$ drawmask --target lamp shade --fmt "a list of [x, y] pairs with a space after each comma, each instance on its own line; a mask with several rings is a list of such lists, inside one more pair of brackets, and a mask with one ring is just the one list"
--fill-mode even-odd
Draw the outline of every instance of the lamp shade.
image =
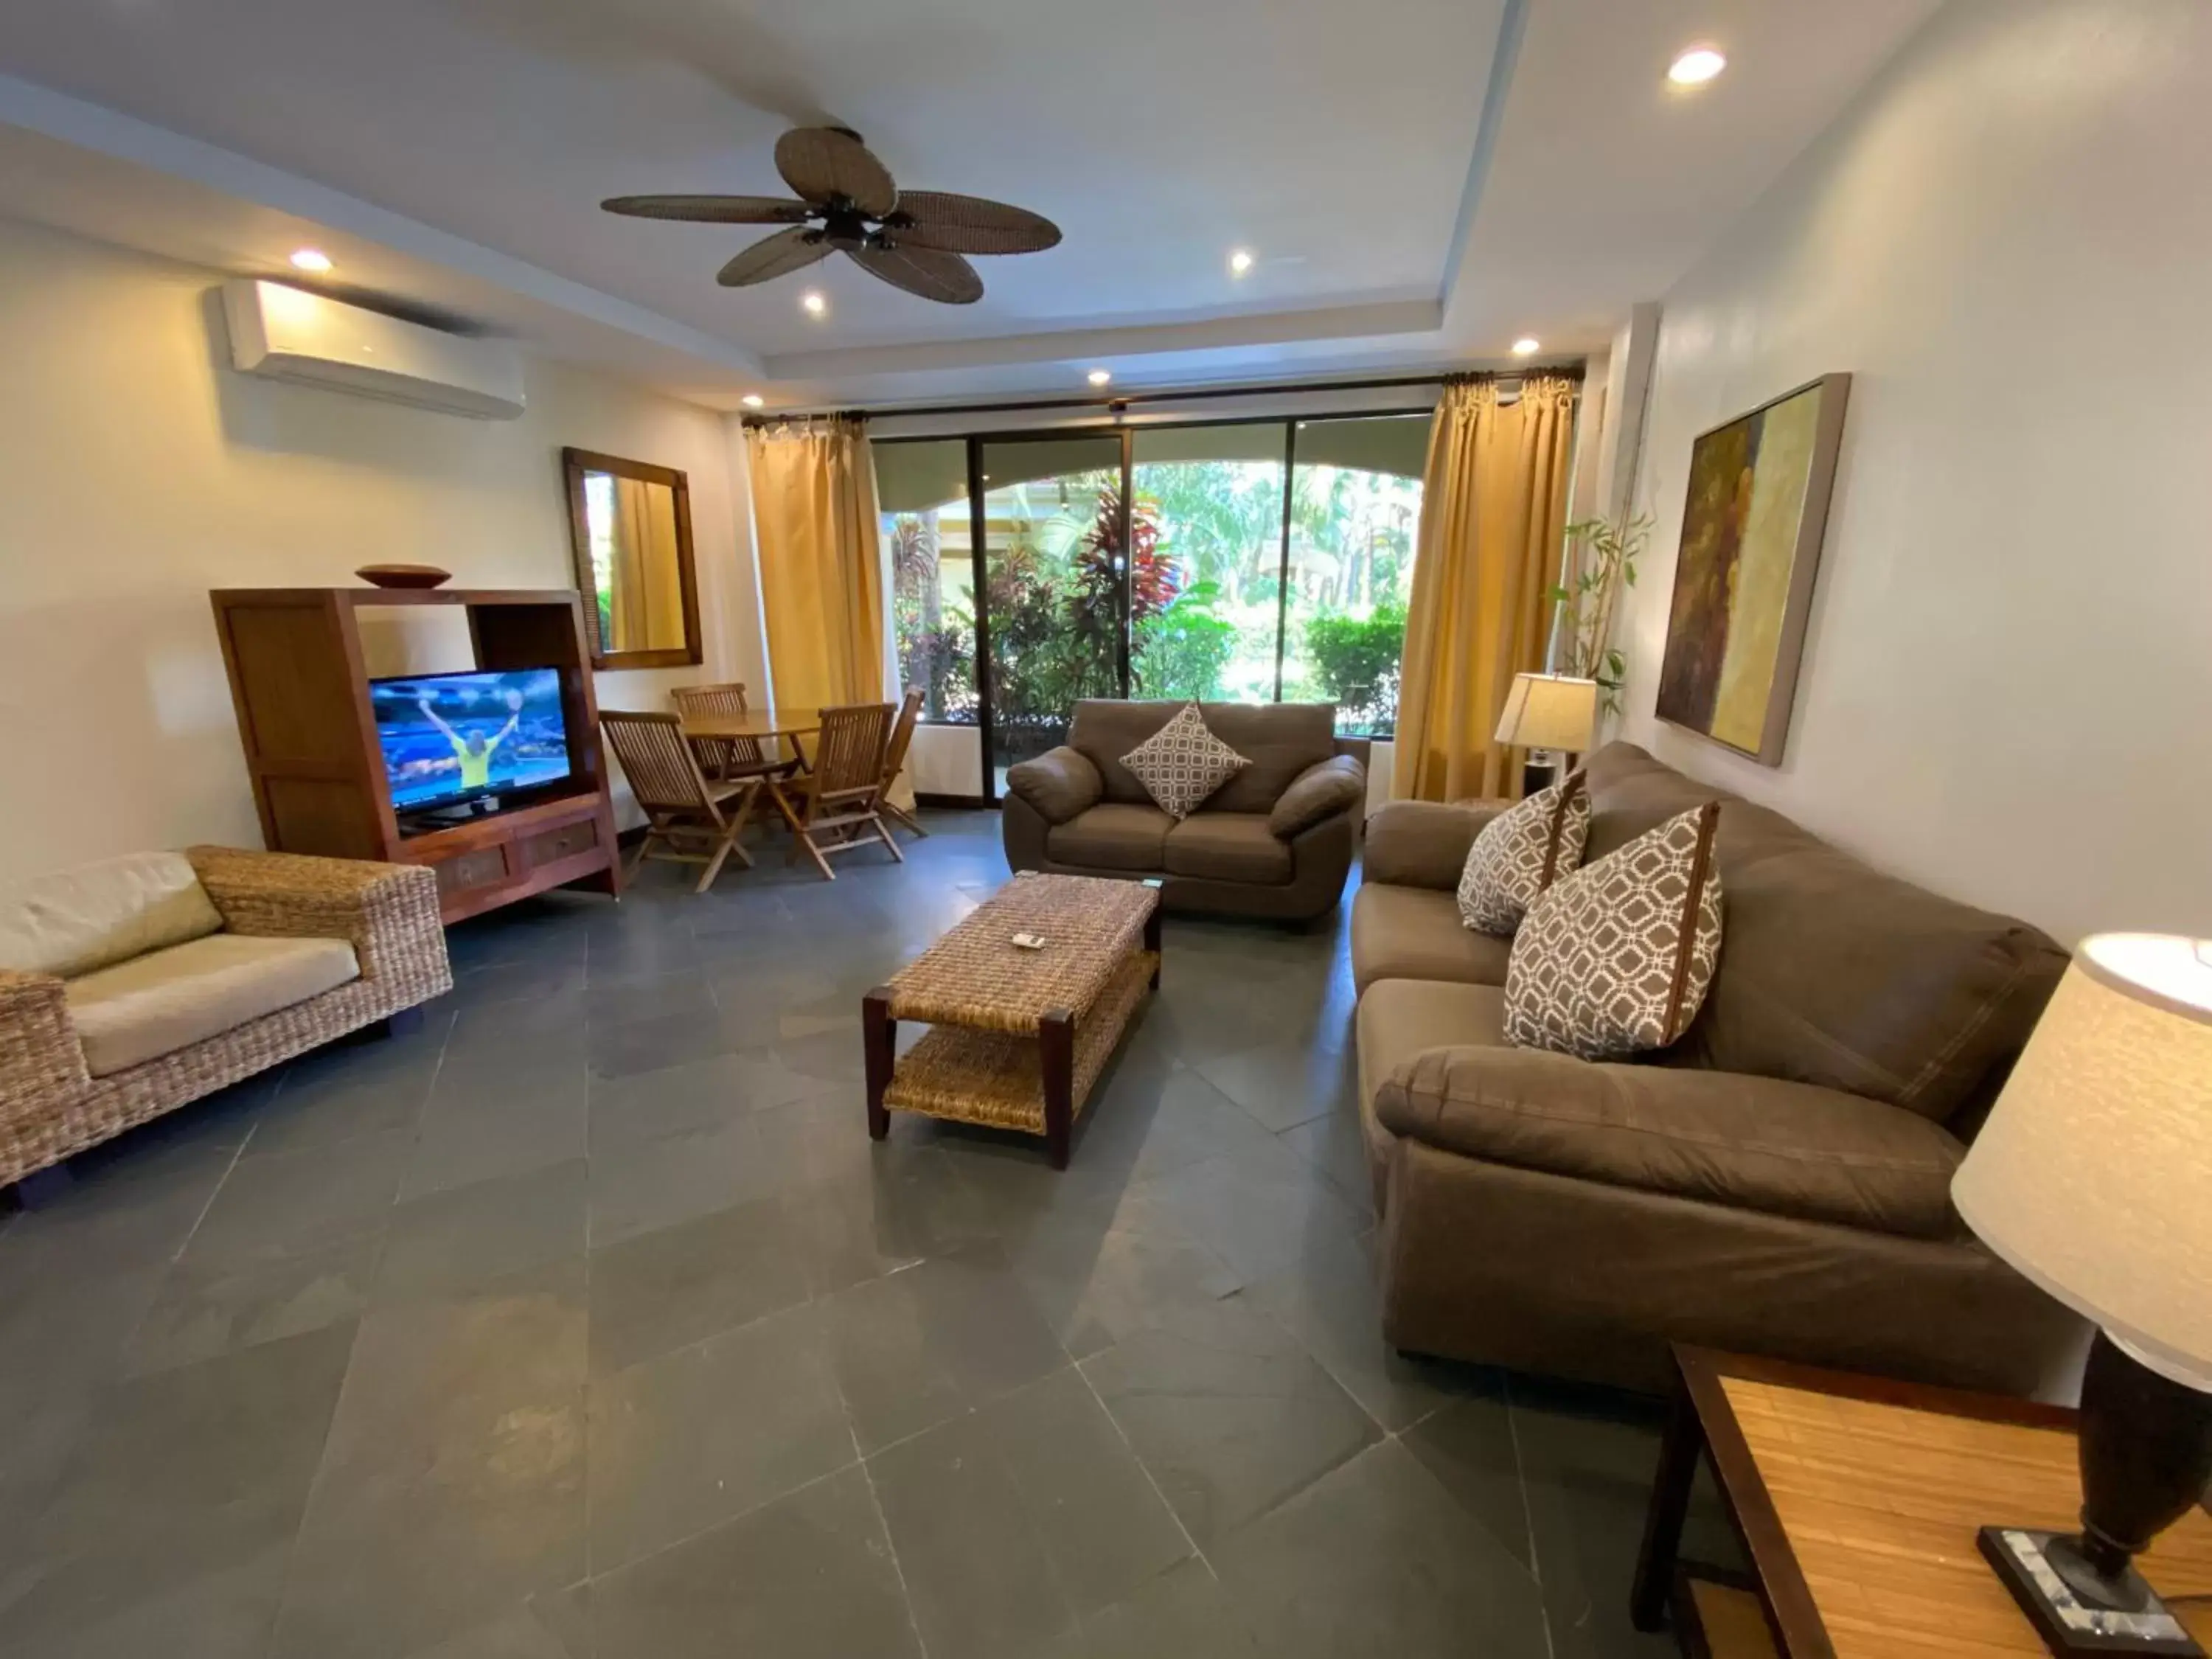
[[2196, 1389], [2212, 1389], [2212, 943], [2154, 934], [2110, 933], [2083, 941], [1953, 1182], [1953, 1199], [1964, 1220], [1996, 1254], [2052, 1296], [2085, 1315], [2149, 1369]]
[[1598, 686], [1594, 679], [1523, 672], [1515, 677], [1495, 736], [1496, 742], [1512, 746], [1582, 752], [1589, 748], [1595, 726]]

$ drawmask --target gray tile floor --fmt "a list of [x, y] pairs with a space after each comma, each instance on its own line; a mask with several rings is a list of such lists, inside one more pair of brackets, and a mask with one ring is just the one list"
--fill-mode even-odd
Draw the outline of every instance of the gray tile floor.
[[833, 887], [768, 859], [700, 899], [660, 866], [622, 903], [560, 895], [453, 931], [458, 988], [412, 1036], [322, 1053], [79, 1158], [74, 1184], [41, 1209], [0, 1217], [0, 1648], [15, 1656], [278, 1656], [289, 1659], [687, 1659], [695, 1656], [1066, 1659], [1194, 1655], [1604, 1656], [1670, 1651], [1628, 1631], [1622, 1607], [1656, 1436], [1632, 1401], [1390, 1354], [1378, 1336], [1352, 1097], [1345, 933], [1171, 921], [1164, 988], [1121, 1058], [1061, 1176], [1029, 1143], [901, 1119], [883, 1146], [864, 1136], [858, 998], [1006, 878], [994, 817], [940, 815], [902, 866], [856, 852]]

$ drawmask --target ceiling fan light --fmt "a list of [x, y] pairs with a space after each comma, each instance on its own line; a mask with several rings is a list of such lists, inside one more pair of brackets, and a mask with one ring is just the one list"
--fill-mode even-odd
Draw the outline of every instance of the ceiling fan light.
[[819, 290], [808, 290], [802, 297], [801, 303], [803, 307], [810, 315], [819, 318], [826, 314], [828, 305], [825, 296]]

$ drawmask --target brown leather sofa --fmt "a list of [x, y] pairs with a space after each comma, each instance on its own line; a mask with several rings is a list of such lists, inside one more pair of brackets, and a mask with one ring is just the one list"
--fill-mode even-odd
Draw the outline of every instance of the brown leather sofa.
[[1161, 810], [1120, 758], [1157, 733], [1183, 702], [1087, 700], [1078, 703], [1066, 744], [1009, 769], [1001, 821], [1006, 855], [1012, 870], [1164, 879], [1165, 902], [1170, 909], [1304, 921], [1326, 915], [1338, 903], [1352, 858], [1365, 805], [1365, 769], [1353, 755], [1339, 752], [1332, 704], [1200, 704], [1211, 732], [1251, 762], [1180, 823]]
[[1394, 803], [1371, 818], [1352, 930], [1363, 1124], [1379, 1208], [1385, 1332], [1398, 1348], [1655, 1390], [1671, 1382], [1668, 1343], [1677, 1340], [1926, 1381], [2029, 1394], [2063, 1382], [2087, 1337], [2080, 1322], [1980, 1247], [1949, 1206], [1948, 1181], [2065, 964], [2065, 953], [2041, 932], [1881, 875], [1779, 816], [1675, 774], [1636, 746], [1616, 743], [1589, 758], [1591, 860], [1702, 800], [1723, 799], [1716, 848], [1726, 904], [1722, 957], [1705, 1005], [1681, 1042], [1647, 1064], [1600, 1064], [1504, 1043], [1502, 990], [1510, 944], [1462, 927], [1453, 892], [1471, 838], [1498, 807]]

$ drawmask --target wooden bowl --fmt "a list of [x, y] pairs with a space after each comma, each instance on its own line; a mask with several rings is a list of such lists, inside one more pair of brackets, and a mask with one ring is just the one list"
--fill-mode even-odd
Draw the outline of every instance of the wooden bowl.
[[452, 573], [435, 566], [406, 563], [364, 565], [354, 573], [361, 579], [377, 586], [388, 589], [434, 589], [452, 579]]

